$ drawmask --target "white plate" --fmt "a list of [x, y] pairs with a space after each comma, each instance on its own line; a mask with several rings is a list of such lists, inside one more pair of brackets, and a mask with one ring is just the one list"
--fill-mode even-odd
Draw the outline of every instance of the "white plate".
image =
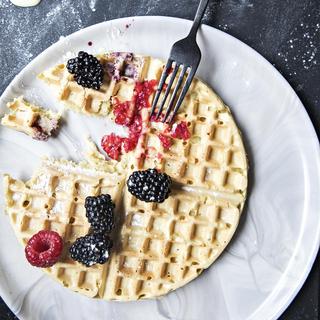
[[[39, 270], [28, 265], [24, 257], [23, 249], [18, 243], [3, 211], [3, 193], [1, 193], [0, 238], [0, 294], [20, 319], [42, 320], [105, 319], [203, 319], [227, 320], [250, 319], [276, 319], [292, 300], [308, 275], [318, 248], [320, 231], [319, 172], [319, 147], [315, 132], [302, 104], [290, 86], [270, 64], [252, 49], [227, 34], [204, 25], [198, 37], [203, 56], [198, 76], [208, 82], [231, 108], [242, 131], [251, 166], [249, 200], [237, 233], [231, 244], [214, 265], [193, 282], [161, 299], [129, 303], [121, 303], [92, 300], [63, 288]], [[4, 93], [0, 101], [0, 115], [4, 112], [6, 102], [21, 93], [33, 101], [55, 109], [60, 107], [47, 87], [35, 78], [37, 73], [62, 60], [68, 51], [76, 52], [81, 49], [99, 52], [103, 50], [132, 51], [166, 59], [172, 43], [186, 34], [190, 26], [189, 21], [172, 18], [156, 17], [137, 17], [110, 21], [87, 28], [59, 41], [40, 55], [19, 74]], [[82, 136], [91, 133], [97, 140], [107, 131], [106, 124], [102, 121], [91, 119], [69, 112], [66, 116], [66, 122], [57, 139], [52, 139], [47, 143], [34, 141], [24, 135], [5, 128], [0, 128], [0, 170], [22, 178], [29, 177], [33, 169], [39, 162], [39, 156], [46, 154], [80, 159]], [[92, 40], [93, 46], [89, 47], [87, 42]]]

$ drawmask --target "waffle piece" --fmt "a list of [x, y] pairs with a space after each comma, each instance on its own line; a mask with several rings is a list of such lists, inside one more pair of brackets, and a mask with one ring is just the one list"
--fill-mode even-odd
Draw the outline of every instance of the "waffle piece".
[[59, 100], [63, 102], [67, 108], [89, 115], [105, 116], [109, 114], [111, 106], [110, 101], [113, 96], [120, 90], [123, 82], [128, 82], [132, 84], [136, 81], [145, 79], [145, 75], [149, 68], [150, 57], [146, 57], [132, 54], [115, 52], [97, 56], [104, 69], [105, 73], [103, 84], [99, 90], [95, 90], [90, 88], [84, 88], [78, 85], [71, 74], [67, 71], [65, 64], [61, 64], [43, 72], [38, 77], [52, 87]]
[[[247, 159], [240, 134], [229, 110], [211, 89], [198, 79], [194, 79], [177, 117], [177, 123], [183, 121], [187, 124], [191, 137], [187, 140], [171, 138], [172, 146], [168, 149], [163, 148], [159, 139], [159, 132], [172, 129], [159, 122], [148, 121], [149, 111], [146, 107], [141, 111], [142, 131], [136, 149], [123, 156], [120, 162], [106, 161], [90, 142], [89, 163], [71, 166], [66, 162], [46, 162], [27, 185], [6, 175], [5, 182], [7, 210], [18, 237], [25, 243], [36, 232], [44, 228], [58, 231], [63, 237], [67, 247], [79, 236], [86, 234], [89, 228], [83, 208], [84, 196], [110, 192], [116, 202], [117, 223], [113, 236], [115, 245], [109, 261], [103, 266], [97, 265], [87, 268], [71, 260], [65, 251], [60, 262], [48, 270], [51, 275], [67, 287], [93, 297], [109, 300], [132, 300], [157, 297], [182, 286], [196, 277], [215, 260], [226, 247], [236, 230], [245, 200], [247, 187]], [[102, 116], [111, 113], [114, 100], [122, 102], [131, 100], [136, 80], [159, 80], [164, 64], [158, 59], [135, 56], [131, 58], [124, 54], [106, 54], [99, 58], [108, 73], [103, 86], [99, 91], [83, 88], [77, 85], [61, 65], [42, 74], [42, 78], [53, 85], [62, 95], [66, 104], [80, 112]], [[172, 192], [164, 203], [146, 203], [138, 200], [129, 193], [124, 183], [133, 170], [153, 168], [163, 170], [173, 178]], [[125, 71], [130, 61], [141, 71], [136, 74]], [[42, 175], [47, 176], [49, 171], [48, 183], [42, 181], [40, 189], [33, 190]], [[68, 193], [58, 191], [61, 184], [67, 186]], [[90, 174], [74, 168], [91, 168]], [[102, 102], [109, 107], [96, 108]], [[115, 64], [119, 73], [112, 69]], [[91, 186], [83, 188], [82, 183]]]
[[[171, 138], [172, 145], [169, 149], [165, 149], [159, 140], [159, 134], [174, 130], [174, 124], [172, 128], [161, 122], [149, 121], [149, 110], [146, 108], [141, 110], [142, 124], [142, 132], [135, 150], [127, 155], [128, 167], [135, 168], [132, 170], [142, 170], [155, 167], [167, 173], [178, 183], [225, 193], [238, 196], [244, 202], [246, 196], [247, 182], [247, 160], [241, 136], [229, 109], [217, 95], [203, 82], [195, 77], [175, 120], [175, 123], [186, 122], [190, 135], [190, 139]], [[145, 80], [159, 79], [164, 65], [159, 59], [151, 59]], [[121, 88], [112, 99], [122, 102], [129, 100], [128, 95], [123, 93], [133, 92], [131, 83], [125, 82], [121, 84]]]
[[69, 256], [68, 250], [71, 244], [79, 237], [88, 234], [90, 226], [85, 215], [84, 203], [86, 196], [104, 193], [109, 193], [118, 207], [125, 176], [115, 172], [93, 170], [87, 163], [76, 164], [66, 161], [55, 161], [51, 159], [45, 159], [41, 167], [35, 174], [31, 180], [26, 183], [6, 175], [4, 177], [6, 204], [6, 210], [19, 240], [25, 245], [31, 236], [43, 229], [57, 231], [64, 240], [64, 250], [60, 261], [52, 267], [46, 270], [49, 274], [70, 289], [84, 294], [91, 297], [97, 296], [104, 283], [105, 266], [97, 265], [88, 268], [72, 260]]
[[[4, 179], [5, 183], [6, 209], [19, 240], [25, 245], [32, 235], [43, 229], [57, 231], [64, 239], [64, 251], [59, 262], [45, 271], [66, 287], [91, 297], [97, 297], [105, 299], [130, 300], [155, 297], [166, 293], [190, 281], [213, 262], [229, 241], [238, 223], [240, 212], [237, 200], [226, 201], [223, 196], [219, 197], [194, 190], [175, 189], [169, 199], [161, 204], [148, 204], [138, 200], [126, 191], [122, 199], [121, 194], [125, 176], [116, 172], [98, 171], [89, 167], [84, 163], [78, 165], [65, 161], [54, 161], [47, 158], [31, 180], [26, 183], [6, 175]], [[88, 268], [70, 259], [68, 249], [77, 238], [88, 233], [89, 225], [85, 216], [84, 203], [86, 195], [95, 195], [109, 192], [115, 202], [117, 210], [117, 230], [114, 236], [115, 248], [109, 261], [104, 265], [96, 265]]]
[[236, 125], [228, 107], [224, 105], [220, 98], [216, 96], [208, 86], [199, 80], [195, 79], [176, 118], [176, 124], [181, 121], [186, 122], [191, 138], [186, 140], [171, 138], [172, 145], [167, 151], [162, 145], [159, 139], [159, 132], [162, 132], [167, 125], [160, 122], [155, 123], [148, 121], [148, 113], [145, 114], [144, 133], [139, 139], [138, 147], [130, 157], [131, 161], [130, 165], [139, 170], [155, 167], [167, 173], [178, 183], [195, 187], [204, 188], [229, 194], [236, 194], [245, 201], [247, 185], [247, 160], [240, 133]]
[[[138, 200], [126, 192], [124, 197], [126, 218], [121, 233], [121, 242], [122, 248], [120, 252], [113, 255], [109, 267], [109, 274], [107, 278], [105, 290], [102, 296], [104, 299], [131, 300], [161, 296], [187, 283], [196, 277], [216, 259], [229, 241], [239, 221], [240, 213], [237, 203], [203, 194], [175, 189], [170, 197], [162, 204], [148, 204]], [[116, 277], [109, 276], [116, 273]]]
[[10, 113], [4, 116], [1, 121], [1, 124], [8, 127], [24, 133], [28, 135], [37, 140], [42, 140], [46, 141], [51, 135], [58, 127], [59, 122], [61, 115], [32, 104], [27, 101], [21, 96], [6, 104], [8, 109], [9, 109]]

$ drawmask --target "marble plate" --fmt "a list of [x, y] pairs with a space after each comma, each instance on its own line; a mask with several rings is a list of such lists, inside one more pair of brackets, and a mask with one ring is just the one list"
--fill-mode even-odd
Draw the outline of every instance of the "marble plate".
[[[304, 108], [294, 91], [279, 73], [261, 56], [243, 43], [223, 32], [204, 25], [197, 38], [204, 56], [197, 75], [210, 84], [231, 108], [242, 131], [250, 162], [250, 183], [249, 198], [237, 232], [232, 242], [216, 263], [193, 282], [161, 299], [129, 303], [109, 302], [92, 300], [63, 288], [37, 269], [30, 266], [25, 259], [23, 249], [17, 241], [7, 218], [3, 213], [3, 191], [1, 187], [0, 242], [0, 294], [13, 311], [21, 319], [43, 320], [104, 319], [173, 319], [177, 320], [200, 319], [205, 320], [276, 319], [290, 303], [306, 279], [318, 250], [320, 230], [320, 211], [319, 146], [315, 132]], [[154, 17], [135, 17], [110, 21], [89, 27], [59, 41], [36, 58], [14, 79], [2, 96], [0, 102], [0, 115], [4, 114], [6, 102], [19, 94], [23, 94], [32, 101], [57, 109], [61, 108], [47, 88], [35, 77], [40, 71], [61, 61], [81, 49], [97, 52], [105, 50], [122, 50], [151, 55], [165, 59], [173, 42], [185, 35], [191, 22], [174, 18]], [[66, 122], [58, 137], [47, 143], [34, 141], [24, 135], [5, 128], [0, 128], [0, 171], [10, 173], [19, 178], [28, 178], [43, 154], [66, 157], [77, 160], [81, 159], [82, 137], [89, 134], [98, 140], [101, 135], [111, 129], [104, 121], [86, 117], [70, 112], [65, 114]]]

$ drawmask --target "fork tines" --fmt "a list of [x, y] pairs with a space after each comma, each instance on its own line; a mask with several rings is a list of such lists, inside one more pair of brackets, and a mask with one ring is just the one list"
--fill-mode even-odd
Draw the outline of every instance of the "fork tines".
[[[179, 109], [194, 77], [194, 73], [191, 67], [184, 65], [173, 60], [169, 59], [162, 73], [155, 96], [153, 101], [152, 106], [150, 117], [152, 117], [155, 113], [157, 111], [155, 119], [158, 119], [162, 113], [165, 104], [170, 94], [174, 82], [176, 79], [176, 82], [164, 115], [161, 120], [163, 122], [171, 123]], [[164, 94], [161, 102], [159, 107], [157, 109], [157, 105], [161, 94], [161, 92], [165, 89]], [[169, 82], [165, 88], [165, 84], [166, 80], [171, 73]], [[187, 74], [186, 81], [183, 80]], [[182, 89], [181, 88], [184, 81]], [[173, 108], [173, 112], [171, 112]]]

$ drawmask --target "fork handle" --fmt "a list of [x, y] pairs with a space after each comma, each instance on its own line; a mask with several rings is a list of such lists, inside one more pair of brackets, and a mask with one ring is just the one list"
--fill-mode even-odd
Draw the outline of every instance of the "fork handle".
[[189, 36], [196, 37], [197, 32], [206, 9], [208, 4], [209, 0], [201, 0], [198, 6], [198, 7], [194, 20], [192, 27], [190, 31]]

